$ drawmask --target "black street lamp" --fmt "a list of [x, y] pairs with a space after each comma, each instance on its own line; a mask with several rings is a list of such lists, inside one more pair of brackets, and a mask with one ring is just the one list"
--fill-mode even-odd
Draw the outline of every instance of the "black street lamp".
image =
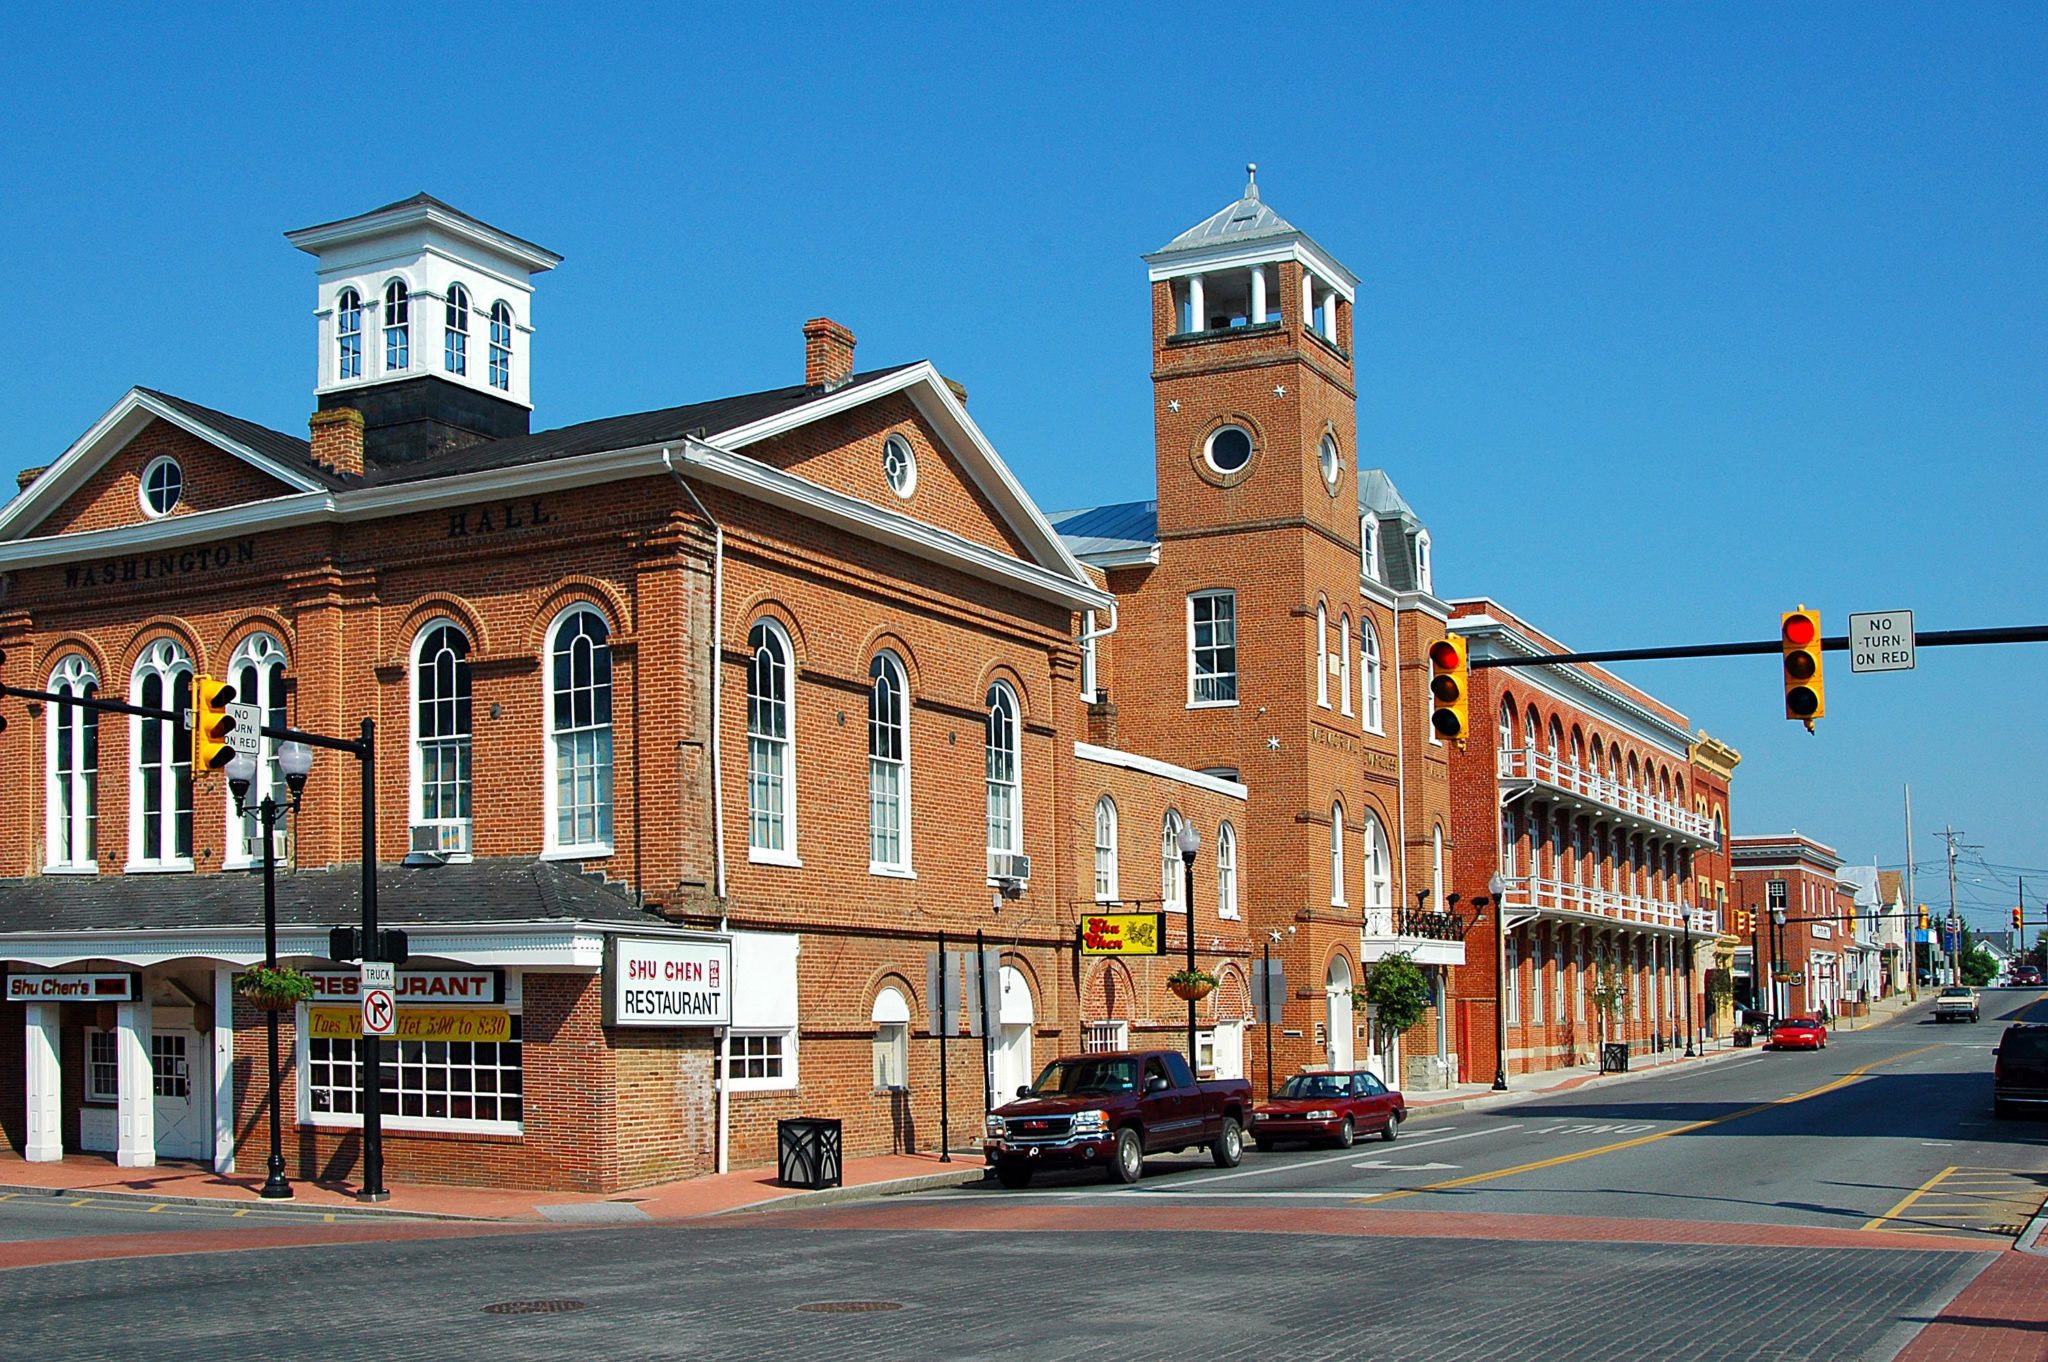
[[1508, 1086], [1505, 1068], [1506, 1026], [1504, 1007], [1505, 985], [1505, 935], [1507, 924], [1504, 901], [1507, 879], [1497, 871], [1489, 880], [1488, 891], [1496, 910], [1495, 987], [1496, 1049], [1497, 1066], [1491, 1089], [1495, 1091], [1506, 1091]]
[[[1177, 837], [1177, 844], [1184, 866], [1184, 907], [1186, 914], [1186, 968], [1191, 974], [1196, 968], [1194, 918], [1194, 867], [1200, 846], [1200, 834], [1190, 821], [1183, 821]], [[1196, 999], [1189, 997], [1187, 1001], [1187, 1043], [1190, 1074], [1198, 1074]]]
[[1689, 1058], [1696, 1057], [1694, 1038], [1694, 1022], [1693, 955], [1691, 931], [1692, 908], [1688, 900], [1681, 898], [1681, 917], [1684, 934], [1683, 943], [1685, 970], [1685, 999], [1686, 1045], [1684, 1056]]
[[[282, 805], [267, 791], [253, 810], [246, 801], [258, 771], [258, 762], [248, 752], [239, 752], [227, 765], [226, 772], [239, 816], [257, 816], [262, 829], [265, 963], [271, 970], [277, 967], [277, 943], [275, 885], [276, 856], [274, 831], [285, 815], [298, 809], [312, 764], [312, 749], [302, 742], [288, 741], [281, 745], [275, 755], [288, 789], [288, 801]], [[268, 1175], [258, 1195], [268, 1199], [289, 1199], [295, 1194], [285, 1175], [281, 1141], [277, 1011], [266, 1010], [268, 1038], [270, 1147]]]
[[1787, 914], [1784, 907], [1780, 906], [1771, 910], [1773, 924], [1772, 943], [1772, 1012], [1774, 1019], [1781, 1019], [1790, 1010], [1789, 981], [1782, 984], [1784, 991], [1782, 1000], [1779, 995], [1781, 965], [1783, 961], [1784, 935]]

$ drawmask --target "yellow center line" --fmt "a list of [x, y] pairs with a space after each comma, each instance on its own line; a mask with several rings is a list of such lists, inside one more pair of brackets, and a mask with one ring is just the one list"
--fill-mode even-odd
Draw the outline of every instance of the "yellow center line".
[[168, 1203], [158, 1203], [148, 1207], [146, 1213], [153, 1214], [161, 1213], [167, 1209]]
[[1836, 1079], [1796, 1095], [1753, 1105], [1727, 1114], [1618, 1142], [1498, 1170], [1355, 1199], [1352, 1204], [1377, 1204], [1414, 1195], [1460, 1188], [1554, 1167], [1633, 1148], [1752, 1116], [1766, 1111], [1808, 1100], [1845, 1087], [1867, 1075], [1874, 1068], [1939, 1048], [1936, 1044], [1928, 1044], [1860, 1066]]
[[1915, 1189], [1885, 1213], [1871, 1220], [1861, 1227], [1865, 1231], [1878, 1229], [1888, 1221], [1898, 1217], [1909, 1207], [1958, 1169], [1954, 1165], [1944, 1169]]

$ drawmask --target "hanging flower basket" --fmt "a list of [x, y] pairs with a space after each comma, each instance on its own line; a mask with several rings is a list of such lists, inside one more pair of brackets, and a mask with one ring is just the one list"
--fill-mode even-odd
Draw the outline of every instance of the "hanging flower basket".
[[257, 1009], [270, 1012], [287, 1011], [313, 996], [314, 984], [310, 977], [298, 970], [286, 967], [253, 966], [238, 977], [236, 990]]
[[1175, 972], [1168, 977], [1168, 988], [1177, 996], [1188, 1001], [1197, 1001], [1207, 996], [1217, 985], [1218, 981], [1215, 975], [1201, 969], [1189, 970], [1184, 969]]

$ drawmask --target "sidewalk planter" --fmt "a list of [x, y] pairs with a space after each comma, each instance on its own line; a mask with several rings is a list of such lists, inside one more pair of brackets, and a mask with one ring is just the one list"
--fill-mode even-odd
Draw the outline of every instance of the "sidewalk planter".
[[778, 1120], [778, 1180], [784, 1186], [818, 1189], [842, 1186], [842, 1122], [837, 1119], [799, 1117]]
[[1751, 1047], [1753, 1040], [1753, 1033], [1745, 1028], [1739, 1028], [1732, 1033], [1732, 1044], [1738, 1048], [1746, 1048]]
[[1602, 1046], [1601, 1053], [1601, 1073], [1625, 1073], [1629, 1070], [1630, 1048], [1627, 1043], [1610, 1043]]

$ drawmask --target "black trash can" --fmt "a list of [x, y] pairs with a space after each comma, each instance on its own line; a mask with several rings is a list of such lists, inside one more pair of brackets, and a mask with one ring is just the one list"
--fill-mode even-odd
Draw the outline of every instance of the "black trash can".
[[817, 1189], [842, 1186], [842, 1122], [837, 1119], [800, 1117], [778, 1120], [778, 1179], [783, 1186]]
[[1601, 1055], [1601, 1073], [1624, 1073], [1628, 1071], [1630, 1052], [1628, 1043], [1611, 1043], [1603, 1045]]

